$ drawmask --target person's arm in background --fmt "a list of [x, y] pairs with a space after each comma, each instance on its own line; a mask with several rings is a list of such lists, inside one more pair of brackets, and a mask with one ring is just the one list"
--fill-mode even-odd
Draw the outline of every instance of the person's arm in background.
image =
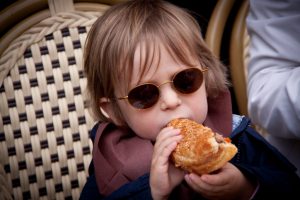
[[265, 128], [271, 135], [288, 139], [300, 138], [300, 0], [279, 0], [275, 1], [271, 0], [250, 0], [250, 11], [247, 20], [248, 31], [250, 38], [250, 56], [248, 68], [248, 108], [250, 116], [253, 122]]

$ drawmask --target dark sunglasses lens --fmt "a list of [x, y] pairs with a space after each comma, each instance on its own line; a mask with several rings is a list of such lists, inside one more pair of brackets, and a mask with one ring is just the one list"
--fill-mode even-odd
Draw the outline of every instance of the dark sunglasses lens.
[[180, 72], [174, 77], [173, 82], [174, 86], [180, 93], [187, 94], [192, 93], [199, 89], [203, 81], [203, 76], [202, 71], [196, 68], [190, 68], [192, 69], [187, 69]]
[[144, 109], [148, 108], [152, 106], [158, 101], [159, 97], [159, 90], [155, 85], [149, 84], [143, 84], [145, 85], [141, 85], [131, 90], [128, 95], [128, 100], [130, 104], [136, 108], [140, 109]]

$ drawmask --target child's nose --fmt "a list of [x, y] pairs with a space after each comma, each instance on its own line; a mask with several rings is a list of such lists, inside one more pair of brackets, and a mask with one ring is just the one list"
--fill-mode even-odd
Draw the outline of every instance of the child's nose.
[[173, 109], [177, 107], [181, 104], [181, 100], [178, 94], [173, 88], [171, 85], [172, 84], [166, 84], [160, 87], [160, 95], [161, 95], [160, 99], [160, 103], [161, 109], [165, 110], [169, 109]]

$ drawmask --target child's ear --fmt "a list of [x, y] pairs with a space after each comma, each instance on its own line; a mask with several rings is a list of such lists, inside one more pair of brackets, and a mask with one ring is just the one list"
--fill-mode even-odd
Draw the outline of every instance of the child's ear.
[[100, 106], [100, 110], [101, 112], [106, 118], [110, 119], [113, 123], [117, 124], [117, 120], [115, 116], [114, 111], [112, 107], [112, 105], [109, 99], [104, 97], [102, 97], [99, 102]]
[[107, 118], [109, 119], [110, 117], [107, 113], [103, 107], [104, 106], [100, 106], [100, 110], [103, 115]]

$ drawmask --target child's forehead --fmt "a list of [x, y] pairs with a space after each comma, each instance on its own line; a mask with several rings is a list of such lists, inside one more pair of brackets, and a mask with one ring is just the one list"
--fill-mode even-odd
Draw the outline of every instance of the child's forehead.
[[[167, 42], [163, 41], [157, 37], [153, 37], [151, 41], [149, 40], [144, 40], [137, 43], [135, 49], [129, 54], [133, 55], [126, 58], [128, 59], [122, 63], [128, 63], [125, 65], [123, 65], [123, 73], [119, 74], [125, 82], [121, 83], [119, 81], [119, 87], [124, 88], [126, 92], [133, 86], [137, 85], [141, 83], [149, 80], [153, 80], [152, 78], [156, 73], [160, 66], [161, 66], [162, 62], [166, 62], [166, 57], [169, 59], [167, 62], [181, 64], [187, 66], [192, 66], [197, 64], [198, 60], [197, 55], [188, 48], [186, 44], [181, 43], [180, 47], [175, 48]], [[180, 52], [177, 50], [180, 49]], [[166, 66], [165, 64], [162, 65]]]
[[152, 81], [156, 81], [156, 79], [161, 77], [157, 77], [157, 71], [164, 71], [165, 68], [171, 69], [169, 68], [175, 68], [179, 66], [188, 66], [199, 65], [199, 64], [196, 58], [191, 56], [191, 54], [186, 54], [186, 60], [182, 60], [169, 48], [165, 46], [161, 43], [156, 45], [154, 44], [147, 49], [144, 45], [138, 45], [135, 52], [133, 66], [131, 83], [136, 84], [147, 81], [151, 80]]
[[[138, 44], [135, 50], [133, 60], [133, 67], [134, 71], [141, 72], [139, 73], [155, 70], [160, 64], [166, 60], [170, 62], [183, 63], [188, 63], [192, 62], [196, 59], [195, 54], [193, 57], [191, 52], [185, 47], [181, 45], [182, 52], [181, 51], [181, 56], [170, 47], [168, 45], [158, 41], [159, 42], [148, 43], [142, 42]], [[183, 61], [181, 57], [182, 57], [182, 53], [186, 55], [184, 60]]]
[[165, 51], [165, 48], [161, 45], [153, 43], [151, 44], [147, 44], [143, 42], [138, 44], [136, 48], [134, 53], [133, 64], [133, 72], [138, 73], [134, 75], [140, 75], [147, 71], [152, 70], [158, 67], [160, 60], [161, 54], [163, 53], [164, 55]]
[[126, 77], [131, 77], [128, 81], [129, 87], [140, 84], [142, 82], [144, 82], [152, 79], [156, 72], [159, 67], [160, 60], [161, 54], [161, 50], [156, 47], [150, 47], [146, 48], [145, 45], [143, 45], [139, 44], [136, 49], [133, 60], [131, 74]]

